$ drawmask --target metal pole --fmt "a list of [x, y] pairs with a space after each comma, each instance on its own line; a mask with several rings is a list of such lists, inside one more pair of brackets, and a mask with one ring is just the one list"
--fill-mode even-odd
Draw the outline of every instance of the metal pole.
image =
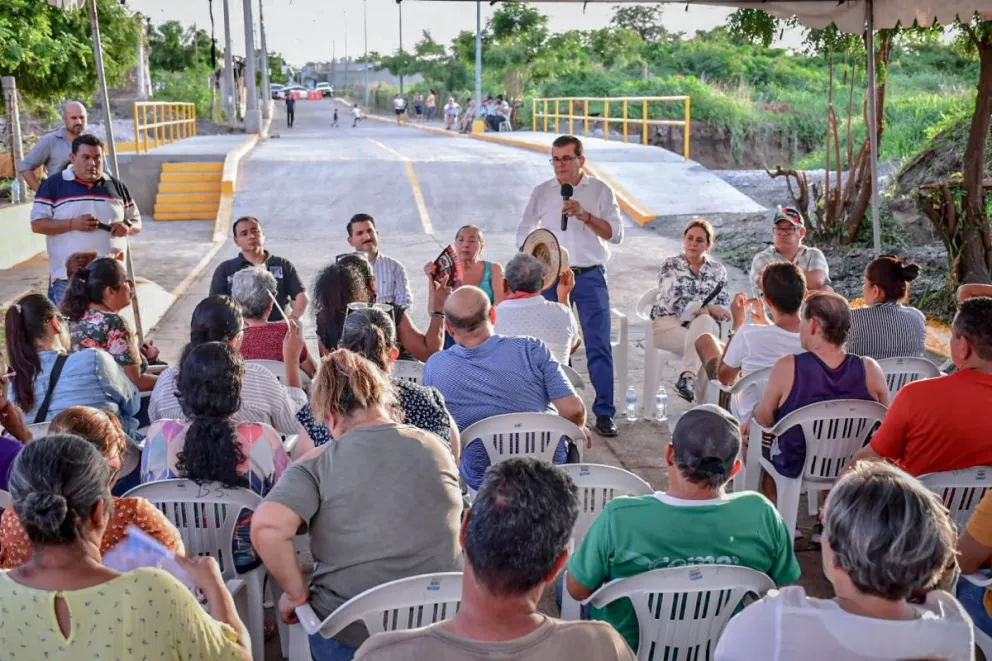
[[[106, 135], [113, 175], [120, 177], [116, 149], [114, 142], [112, 119], [105, 74], [96, 0], [89, 0], [89, 14], [91, 26], [95, 64], [97, 72], [104, 115]], [[132, 290], [132, 306], [138, 343], [140, 347], [144, 342], [143, 328], [141, 320], [140, 307], [136, 286]], [[132, 283], [136, 282], [129, 237], [125, 235], [126, 248], [125, 257], [125, 262], [128, 275]]]
[[223, 0], [224, 33], [225, 41], [225, 68], [224, 75], [227, 92], [224, 98], [224, 105], [225, 111], [228, 115], [228, 122], [230, 127], [234, 128], [237, 123], [237, 99], [233, 66], [232, 45], [229, 6], [229, 0]]
[[[400, 1], [396, 4], [398, 5], [399, 25], [399, 49], [402, 54], [403, 46], [402, 11], [402, 2]], [[399, 78], [400, 94], [402, 96], [404, 92], [404, 78], [401, 71]]]
[[260, 65], [262, 69], [262, 116], [267, 119], [271, 117], [271, 94], [267, 47], [266, 42], [266, 35], [264, 23], [263, 0], [259, 0], [259, 15], [261, 56]]
[[244, 13], [246, 82], [246, 96], [245, 129], [246, 133], [261, 133], [261, 114], [259, 110], [257, 88], [255, 79], [256, 75], [253, 27], [252, 0], [243, 0]]
[[369, 104], [369, 85], [368, 76], [369, 72], [368, 51], [367, 11], [367, 0], [363, 0], [363, 20], [364, 42], [364, 58], [365, 62], [364, 77], [364, 108], [368, 108]]
[[344, 85], [349, 98], [351, 97], [351, 93], [348, 89], [348, 76], [349, 70], [348, 47], [347, 20], [347, 11], [344, 12], [345, 17], [344, 62], [345, 62], [344, 77]]
[[16, 80], [13, 76], [3, 76], [2, 81], [3, 98], [7, 109], [8, 123], [10, 127], [12, 151], [11, 152], [13, 168], [15, 172], [15, 181], [12, 191], [17, 202], [26, 202], [26, 185], [23, 178], [16, 170], [23, 157], [23, 149], [20, 126]]
[[476, 114], [477, 118], [482, 116], [482, 59], [481, 36], [481, 0], [477, 0], [477, 22], [476, 39], [475, 62], [475, 84]]
[[869, 134], [872, 200], [873, 242], [875, 257], [881, 256], [880, 219], [880, 198], [878, 180], [877, 112], [876, 107], [877, 82], [876, 77], [874, 31], [873, 0], [867, 0], [866, 5], [868, 66], [869, 110]]

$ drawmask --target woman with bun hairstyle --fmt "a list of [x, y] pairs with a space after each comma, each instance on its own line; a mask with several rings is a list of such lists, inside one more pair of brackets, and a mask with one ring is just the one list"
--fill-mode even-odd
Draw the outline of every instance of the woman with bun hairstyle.
[[103, 565], [101, 547], [113, 510], [110, 488], [114, 472], [94, 445], [73, 434], [53, 434], [28, 444], [14, 463], [9, 483], [14, 509], [18, 513], [33, 551], [29, 562], [18, 568], [0, 573], [0, 601], [4, 609], [0, 643], [4, 658], [46, 659], [147, 658], [247, 661], [251, 658], [249, 638], [213, 557], [175, 558], [206, 598], [207, 609], [202, 608], [191, 591], [167, 572], [154, 568], [141, 568], [122, 574]]
[[878, 360], [895, 357], [921, 357], [925, 356], [926, 321], [924, 315], [918, 310], [905, 304], [909, 291], [909, 283], [917, 278], [921, 267], [893, 256], [881, 256], [872, 261], [866, 268], [863, 285], [864, 308], [851, 309], [851, 327], [847, 349], [849, 353]]
[[[127, 448], [127, 440], [116, 417], [101, 410], [86, 406], [76, 406], [65, 409], [53, 419], [49, 428], [49, 434], [62, 433], [80, 436], [94, 445], [112, 471], [110, 486], [111, 490], [120, 476]], [[167, 518], [155, 507], [143, 498], [125, 497], [113, 497], [111, 515], [101, 541], [100, 550], [102, 554], [114, 548], [126, 535], [127, 526], [133, 524], [174, 552], [182, 553], [183, 545], [179, 533]], [[7, 508], [0, 521], [0, 568], [9, 569], [21, 566], [30, 560], [32, 547], [24, 526], [13, 508]]]

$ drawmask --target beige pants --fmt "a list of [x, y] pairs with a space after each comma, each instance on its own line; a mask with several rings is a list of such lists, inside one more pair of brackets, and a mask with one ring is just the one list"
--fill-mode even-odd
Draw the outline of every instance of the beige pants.
[[683, 358], [680, 373], [689, 372], [695, 376], [700, 371], [701, 361], [695, 348], [695, 340], [707, 332], [719, 337], [719, 325], [709, 314], [704, 313], [695, 317], [688, 327], [683, 327], [679, 318], [675, 316], [665, 316], [656, 318], [653, 322], [654, 342], [656, 348], [681, 353]]

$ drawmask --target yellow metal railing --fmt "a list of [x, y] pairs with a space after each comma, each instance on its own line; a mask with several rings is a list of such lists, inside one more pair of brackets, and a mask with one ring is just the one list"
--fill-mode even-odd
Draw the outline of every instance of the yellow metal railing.
[[[543, 131], [548, 132], [549, 120], [553, 121], [554, 130], [562, 131], [559, 121], [567, 120], [569, 133], [575, 134], [575, 121], [581, 121], [585, 137], [589, 136], [590, 124], [602, 124], [604, 140], [609, 140], [610, 123], [621, 124], [623, 141], [628, 142], [629, 126], [640, 126], [641, 144], [648, 145], [648, 126], [683, 126], [684, 140], [683, 154], [685, 159], [689, 160], [691, 140], [691, 100], [689, 96], [661, 96], [656, 97], [578, 97], [536, 98], [532, 100], [532, 131], [539, 130], [539, 120], [543, 120]], [[684, 105], [684, 120], [659, 119], [650, 119], [651, 104], [667, 103], [680, 102]], [[640, 117], [630, 117], [631, 108], [639, 109]], [[611, 104], [615, 111], [619, 107], [622, 114], [610, 116]], [[598, 114], [591, 109], [591, 105], [601, 106], [602, 112]]]
[[134, 146], [137, 153], [182, 139], [197, 135], [195, 103], [154, 102], [134, 102], [133, 110], [135, 141]]

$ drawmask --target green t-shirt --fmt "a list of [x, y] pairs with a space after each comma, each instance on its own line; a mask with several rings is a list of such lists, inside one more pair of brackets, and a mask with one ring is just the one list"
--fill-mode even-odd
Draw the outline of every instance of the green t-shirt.
[[[607, 504], [568, 563], [568, 573], [587, 589], [595, 589], [614, 579], [630, 577], [650, 570], [698, 564], [723, 564], [744, 566], [765, 573], [779, 586], [793, 582], [801, 576], [790, 533], [780, 515], [765, 497], [755, 492], [741, 492], [703, 501], [690, 501], [674, 498], [662, 493], [638, 497], [617, 498]], [[621, 599], [600, 610], [592, 608], [593, 618], [610, 622], [621, 634], [636, 653], [638, 647], [639, 631], [635, 612], [629, 600]]]

